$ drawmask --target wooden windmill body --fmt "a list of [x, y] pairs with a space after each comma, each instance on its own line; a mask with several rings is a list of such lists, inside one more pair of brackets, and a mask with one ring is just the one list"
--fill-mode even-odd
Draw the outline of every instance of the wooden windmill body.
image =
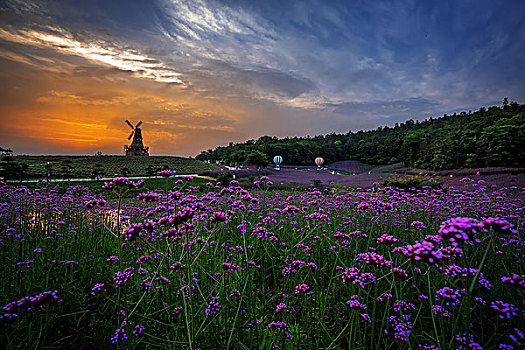
[[133, 136], [133, 140], [130, 146], [126, 145], [125, 144], [124, 149], [127, 156], [149, 156], [149, 147], [144, 147], [143, 143], [142, 134], [140, 127], [142, 120], [134, 127], [128, 120], [124, 121], [129, 125], [132, 131], [128, 139], [129, 141]]

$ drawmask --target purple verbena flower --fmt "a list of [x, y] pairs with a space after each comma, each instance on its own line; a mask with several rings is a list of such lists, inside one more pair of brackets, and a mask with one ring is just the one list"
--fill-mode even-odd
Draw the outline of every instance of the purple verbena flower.
[[128, 339], [128, 338], [124, 329], [117, 329], [116, 328], [115, 333], [111, 338], [111, 343], [116, 343], [120, 341], [124, 341], [124, 340]]
[[146, 328], [142, 325], [136, 325], [133, 330], [133, 334], [134, 336], [138, 336], [142, 334], [145, 329]]
[[445, 258], [443, 254], [438, 251], [434, 251], [434, 245], [430, 242], [424, 241], [420, 243], [418, 241], [413, 245], [407, 246], [408, 252], [408, 256], [411, 261], [420, 261], [425, 262], [431, 265], [435, 265]]
[[174, 172], [171, 170], [162, 170], [158, 172], [157, 175], [167, 178], [168, 178], [174, 175]]
[[500, 301], [495, 301], [497, 302], [491, 302], [491, 308], [496, 311], [499, 315], [499, 318], [503, 319], [506, 318], [511, 318], [511, 316], [516, 315], [518, 310], [518, 308], [514, 307], [514, 305]]
[[94, 295], [101, 293], [105, 293], [106, 291], [106, 289], [104, 287], [104, 283], [98, 283], [90, 290], [92, 291], [91, 294]]
[[462, 290], [455, 290], [448, 287], [443, 287], [443, 288], [437, 291], [436, 294], [436, 299], [437, 301], [441, 301], [441, 300], [445, 302], [445, 305], [459, 305], [460, 303], [460, 299], [462, 295], [461, 293], [466, 291]]
[[304, 293], [310, 289], [308, 285], [304, 284], [297, 284], [295, 288], [295, 294], [297, 294]]
[[482, 222], [472, 218], [461, 217], [457, 217], [446, 221], [442, 223], [440, 228], [439, 233], [443, 239], [449, 240], [454, 247], [468, 240], [472, 240], [477, 243], [481, 241], [475, 237], [476, 234], [485, 230], [484, 224]]
[[208, 306], [205, 310], [206, 317], [207, 316], [212, 315], [217, 313], [220, 309], [222, 306], [216, 301], [220, 298], [218, 296], [216, 297], [212, 297], [212, 301], [210, 301]]

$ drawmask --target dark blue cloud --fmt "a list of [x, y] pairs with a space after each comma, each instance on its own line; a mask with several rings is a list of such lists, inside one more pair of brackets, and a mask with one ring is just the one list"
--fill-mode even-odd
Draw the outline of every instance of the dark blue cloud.
[[[146, 78], [167, 82], [166, 75], [175, 74], [187, 91], [220, 97], [225, 95], [253, 103], [271, 103], [281, 111], [280, 118], [286, 118], [286, 113], [302, 111], [323, 117], [323, 127], [347, 125], [365, 125], [357, 119], [365, 117], [378, 123], [409, 117], [421, 117], [487, 105], [499, 101], [504, 97], [523, 102], [525, 97], [525, 20], [525, 2], [496, 0], [456, 1], [422, 1], [412, 0], [390, 1], [345, 1], [307, 0], [303, 1], [177, 0], [131, 1], [127, 0], [35, 1], [8, 0], [1, 6], [0, 20], [13, 25], [12, 31], [27, 26], [46, 32], [48, 26], [58, 27], [79, 41], [99, 43], [102, 48], [141, 55], [140, 62], [130, 72], [136, 75], [143, 70], [162, 70], [162, 74], [142, 74]], [[122, 70], [125, 64], [120, 61], [111, 68]]]

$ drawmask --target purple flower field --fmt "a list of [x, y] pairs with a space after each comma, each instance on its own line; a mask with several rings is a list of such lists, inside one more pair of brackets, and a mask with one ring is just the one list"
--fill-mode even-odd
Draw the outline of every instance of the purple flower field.
[[[0, 183], [0, 248], [3, 272], [0, 287], [0, 342], [6, 348], [69, 348], [270, 349], [519, 349], [525, 347], [525, 240], [525, 187], [489, 184], [475, 177], [462, 179], [458, 186], [444, 190], [425, 188], [411, 192], [383, 186], [374, 191], [349, 188], [273, 191], [274, 177], [260, 177], [250, 189], [241, 188], [236, 180], [225, 188], [211, 183], [197, 187], [190, 179], [178, 180], [173, 188], [167, 186], [170, 173], [164, 171], [165, 189], [143, 188], [144, 182], [118, 178], [104, 185], [105, 194], [98, 194], [83, 186], [59, 187], [44, 182], [32, 190]], [[276, 177], [287, 175], [284, 168]]]

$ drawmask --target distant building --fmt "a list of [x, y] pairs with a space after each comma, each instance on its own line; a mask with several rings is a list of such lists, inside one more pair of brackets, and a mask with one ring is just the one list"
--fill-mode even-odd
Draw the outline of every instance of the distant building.
[[142, 134], [139, 126], [143, 123], [141, 121], [134, 127], [127, 119], [126, 122], [131, 128], [132, 132], [128, 138], [129, 141], [133, 136], [133, 140], [131, 145], [125, 145], [124, 148], [126, 156], [149, 156], [149, 147], [145, 147], [143, 144]]

